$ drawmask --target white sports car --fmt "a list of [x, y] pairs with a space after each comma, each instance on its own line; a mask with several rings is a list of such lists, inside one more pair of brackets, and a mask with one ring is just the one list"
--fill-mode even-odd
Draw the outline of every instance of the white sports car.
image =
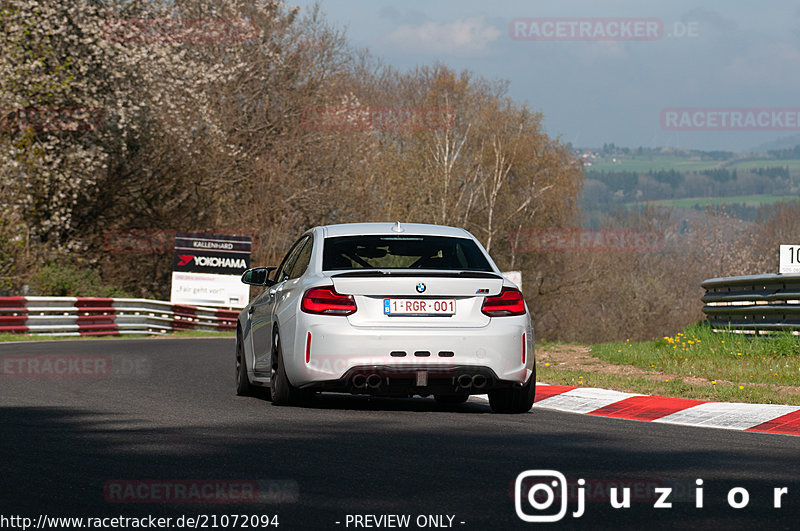
[[394, 396], [433, 395], [439, 402], [458, 403], [466, 401], [469, 395], [488, 393], [490, 406], [494, 412], [519, 413], [530, 410], [535, 394], [534, 340], [530, 315], [520, 289], [504, 277], [477, 239], [464, 229], [434, 225], [394, 223], [346, 224], [316, 227], [305, 232], [290, 249], [279, 267], [256, 267], [243, 273], [243, 283], [267, 287], [239, 314], [236, 347], [237, 394], [251, 395], [257, 386], [269, 388], [274, 405], [300, 404], [319, 391]]

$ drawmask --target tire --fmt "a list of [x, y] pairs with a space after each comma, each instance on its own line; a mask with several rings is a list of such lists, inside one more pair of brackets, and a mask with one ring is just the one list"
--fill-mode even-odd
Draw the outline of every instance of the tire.
[[534, 402], [535, 396], [535, 370], [529, 380], [524, 386], [507, 389], [501, 389], [488, 392], [490, 408], [496, 413], [507, 414], [516, 414], [528, 412], [531, 408]]
[[255, 396], [257, 391], [256, 387], [251, 384], [247, 376], [247, 370], [243, 347], [240, 338], [239, 334], [237, 334], [235, 363], [236, 369], [236, 394], [239, 396]]
[[304, 403], [314, 395], [313, 391], [306, 391], [296, 388], [290, 383], [286, 374], [281, 345], [279, 336], [276, 334], [274, 338], [274, 345], [272, 366], [270, 382], [272, 403], [277, 406], [292, 405], [299, 405]]
[[443, 404], [454, 405], [461, 404], [467, 401], [470, 395], [457, 394], [459, 395], [434, 395], [434, 398], [437, 403]]

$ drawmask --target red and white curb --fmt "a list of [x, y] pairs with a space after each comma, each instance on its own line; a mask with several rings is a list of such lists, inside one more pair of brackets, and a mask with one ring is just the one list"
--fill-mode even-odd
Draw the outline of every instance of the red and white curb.
[[[800, 406], [719, 402], [636, 394], [603, 389], [556, 385], [537, 383], [534, 409], [549, 409], [567, 412], [641, 421], [779, 434], [800, 435]], [[480, 398], [486, 399], [486, 395], [479, 395]]]

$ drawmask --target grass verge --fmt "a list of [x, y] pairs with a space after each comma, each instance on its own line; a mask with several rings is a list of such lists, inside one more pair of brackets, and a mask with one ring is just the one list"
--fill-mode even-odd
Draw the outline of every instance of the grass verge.
[[601, 387], [637, 393], [719, 401], [800, 405], [800, 338], [787, 333], [756, 337], [726, 332], [715, 334], [707, 325], [694, 325], [675, 335], [648, 342], [622, 342], [601, 344], [588, 347], [556, 345], [545, 345], [537, 350], [537, 379], [542, 382], [589, 387]]

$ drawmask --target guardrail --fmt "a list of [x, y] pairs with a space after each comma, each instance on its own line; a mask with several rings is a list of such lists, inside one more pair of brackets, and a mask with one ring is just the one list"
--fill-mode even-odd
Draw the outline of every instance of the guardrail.
[[165, 334], [174, 330], [235, 330], [239, 311], [174, 304], [164, 301], [144, 299], [69, 297], [0, 297], [0, 332], [39, 335], [75, 336], [82, 335], [157, 334]]
[[781, 330], [800, 330], [800, 275], [767, 274], [761, 275], [715, 278], [704, 281], [701, 285], [707, 292], [702, 298], [704, 305], [703, 310], [709, 323], [715, 330], [728, 328], [742, 332], [758, 334]]

